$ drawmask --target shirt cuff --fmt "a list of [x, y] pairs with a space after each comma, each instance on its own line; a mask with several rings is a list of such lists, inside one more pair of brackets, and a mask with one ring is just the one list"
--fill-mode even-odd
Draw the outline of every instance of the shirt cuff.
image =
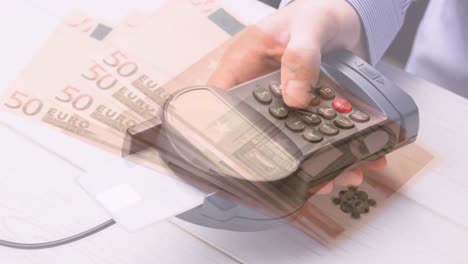
[[375, 65], [382, 57], [399, 31], [404, 21], [404, 19], [407, 9], [413, 0], [347, 0], [355, 9], [360, 17], [363, 28], [365, 32], [369, 58], [371, 64]]

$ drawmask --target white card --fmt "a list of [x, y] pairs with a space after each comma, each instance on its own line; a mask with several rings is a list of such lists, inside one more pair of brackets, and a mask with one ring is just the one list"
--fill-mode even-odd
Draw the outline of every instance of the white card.
[[104, 167], [80, 176], [78, 181], [82, 188], [110, 213], [114, 219], [118, 223], [128, 230], [133, 231], [140, 229], [157, 222], [179, 214], [202, 204], [207, 194], [175, 178], [139, 165], [121, 158], [114, 158], [116, 159]]

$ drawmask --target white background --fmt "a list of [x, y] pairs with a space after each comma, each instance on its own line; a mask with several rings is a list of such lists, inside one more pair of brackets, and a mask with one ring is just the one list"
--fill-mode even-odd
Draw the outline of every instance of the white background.
[[[466, 100], [426, 83], [422, 83], [420, 87], [410, 87], [406, 90], [415, 98], [420, 108], [422, 124], [419, 142], [429, 146], [438, 159], [436, 166], [415, 178], [394, 197], [390, 206], [366, 228], [356, 232], [337, 248], [327, 249], [292, 229], [287, 228], [258, 233], [236, 233], [207, 229], [172, 220], [159, 223], [138, 232], [130, 233], [116, 226], [90, 238], [62, 248], [31, 252], [0, 248], [0, 263], [128, 263], [135, 264], [158, 263], [308, 263], [317, 262], [336, 263], [340, 262], [363, 263], [373, 262], [388, 263], [431, 262], [466, 263], [466, 251], [468, 243], [468, 167], [466, 163], [467, 127], [463, 123], [468, 115], [468, 105]], [[57, 239], [77, 233], [109, 219], [109, 215], [81, 190], [75, 181], [80, 174], [98, 167], [114, 159], [110, 155], [51, 131], [47, 128], [2, 112], [0, 118], [1, 153], [0, 162], [0, 238], [23, 242], [39, 242]], [[31, 0], [3, 1], [0, 11], [0, 90], [5, 89], [16, 77], [70, 8], [77, 8], [116, 24], [132, 7], [152, 11], [161, 1], [151, 0], [93, 0]], [[254, 21], [270, 10], [248, 0], [225, 0], [230, 6]], [[408, 79], [397, 80], [404, 86]]]

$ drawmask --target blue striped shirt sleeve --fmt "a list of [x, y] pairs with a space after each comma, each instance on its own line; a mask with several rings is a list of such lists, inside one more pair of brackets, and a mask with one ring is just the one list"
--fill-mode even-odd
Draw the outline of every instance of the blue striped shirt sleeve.
[[[366, 37], [368, 56], [371, 63], [375, 65], [381, 58], [401, 28], [403, 24], [407, 9], [414, 0], [347, 0], [354, 8], [360, 17], [364, 32]], [[282, 0], [280, 7], [284, 6], [293, 1], [291, 0]]]
[[347, 0], [355, 9], [360, 16], [363, 28], [365, 32], [370, 63], [375, 65], [381, 58], [401, 28], [403, 24], [407, 9], [414, 0]]

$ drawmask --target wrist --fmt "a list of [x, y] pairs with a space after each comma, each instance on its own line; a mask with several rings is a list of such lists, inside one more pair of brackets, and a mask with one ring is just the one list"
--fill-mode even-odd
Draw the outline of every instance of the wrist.
[[339, 36], [345, 39], [340, 40], [345, 43], [344, 48], [353, 51], [357, 55], [366, 60], [368, 60], [368, 55], [366, 38], [364, 30], [362, 24], [361, 19], [358, 13], [354, 7], [347, 1], [342, 1], [344, 2], [342, 11], [343, 17], [343, 21], [339, 24], [343, 26]]
[[332, 1], [327, 1], [330, 5], [330, 9], [331, 9], [327, 15], [331, 20], [330, 24], [335, 26], [334, 35], [324, 48], [324, 52], [340, 49], [346, 49], [351, 51], [364, 58], [366, 57], [366, 45], [364, 33], [360, 18], [354, 7], [345, 0], [336, 0]]

